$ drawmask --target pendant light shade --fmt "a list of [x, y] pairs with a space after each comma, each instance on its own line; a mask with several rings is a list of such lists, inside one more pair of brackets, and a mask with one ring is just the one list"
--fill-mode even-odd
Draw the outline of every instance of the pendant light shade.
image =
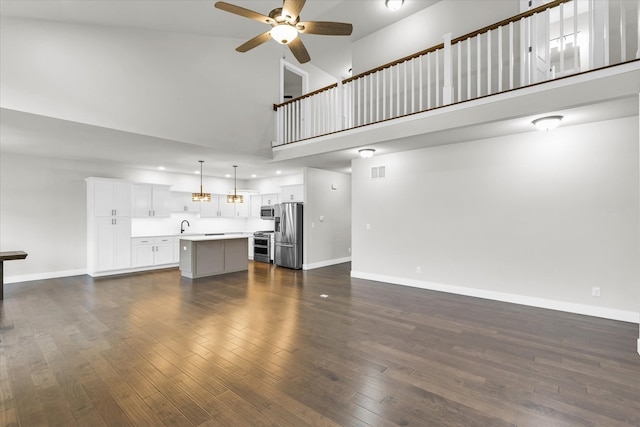
[[243, 203], [243, 195], [237, 195], [236, 182], [236, 177], [237, 165], [234, 165], [234, 194], [232, 195], [227, 195], [227, 203]]
[[192, 193], [192, 201], [210, 202], [211, 200], [211, 194], [209, 193], [204, 193], [203, 191], [202, 178], [202, 167], [204, 162], [203, 160], [199, 160], [200, 164], [200, 192], [198, 193]]

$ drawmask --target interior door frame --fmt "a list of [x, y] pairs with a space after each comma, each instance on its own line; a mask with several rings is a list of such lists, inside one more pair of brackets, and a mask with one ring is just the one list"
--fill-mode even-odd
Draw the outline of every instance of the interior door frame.
[[298, 67], [288, 62], [284, 58], [280, 58], [280, 103], [285, 102], [284, 95], [284, 78], [285, 70], [301, 76], [302, 80], [302, 90], [303, 94], [309, 93], [309, 74], [305, 71]]

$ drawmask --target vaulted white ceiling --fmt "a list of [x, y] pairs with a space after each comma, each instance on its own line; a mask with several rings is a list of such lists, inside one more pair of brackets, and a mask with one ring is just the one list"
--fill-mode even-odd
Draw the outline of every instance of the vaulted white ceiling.
[[[235, 47], [267, 29], [266, 25], [215, 9], [213, 1], [196, 0], [126, 1], [84, 0], [1, 0], [0, 5], [2, 24], [0, 78], [0, 134], [2, 150], [49, 156], [121, 163], [134, 167], [151, 168], [163, 165], [169, 170], [188, 172], [203, 157], [218, 176], [228, 172], [230, 164], [240, 164], [239, 176], [255, 173], [259, 176], [270, 176], [284, 165], [271, 166], [271, 143], [274, 133], [272, 104], [279, 101], [279, 74], [281, 57], [298, 65], [287, 49], [272, 41], [244, 54], [236, 53]], [[389, 12], [382, 1], [309, 1], [301, 13], [302, 19], [352, 22], [354, 33], [348, 37], [302, 36], [313, 60], [304, 69], [324, 84], [346, 76], [351, 64], [351, 43], [432, 4], [438, 0], [408, 1], [400, 12]], [[279, 0], [230, 2], [265, 14], [282, 4]]]
[[[309, 144], [302, 144], [288, 153], [270, 148], [274, 133], [273, 103], [279, 102], [280, 58], [296, 64], [289, 51], [272, 41], [241, 55], [233, 49], [266, 29], [263, 24], [215, 9], [211, 0], [135, 0], [121, 1], [91, 0], [0, 0], [0, 151], [155, 169], [162, 164], [170, 171], [192, 173], [201, 158], [207, 162], [207, 175], [224, 176], [237, 164], [239, 178], [274, 176], [276, 170], [295, 172], [304, 165], [345, 171], [356, 152], [354, 144], [374, 143], [381, 153], [426, 146], [411, 136], [424, 133], [424, 122], [443, 124], [441, 112], [427, 113], [422, 124], [395, 123], [382, 133], [373, 128], [341, 133], [323, 147], [335, 146], [328, 154]], [[308, 0], [301, 14], [303, 19], [351, 22], [355, 28], [351, 37], [302, 36], [313, 60], [302, 68], [318, 82], [345, 77], [352, 60], [352, 47], [385, 27], [434, 4], [441, 0], [406, 0], [402, 11], [393, 13], [384, 8], [384, 0]], [[628, 92], [586, 100], [580, 91], [566, 92], [560, 104], [552, 92], [541, 98], [536, 110], [530, 105], [503, 102], [503, 115], [470, 125], [456, 126], [466, 113], [457, 112], [445, 117], [452, 125], [429, 134], [429, 144], [448, 143], [528, 131], [528, 115], [540, 113], [551, 104], [559, 114], [563, 108], [574, 108], [573, 124], [638, 114], [638, 101], [629, 95], [640, 90], [631, 83]], [[265, 14], [282, 3], [278, 0], [241, 1], [228, 1]], [[611, 93], [611, 83], [602, 79], [602, 93]], [[387, 141], [377, 140], [384, 134]]]

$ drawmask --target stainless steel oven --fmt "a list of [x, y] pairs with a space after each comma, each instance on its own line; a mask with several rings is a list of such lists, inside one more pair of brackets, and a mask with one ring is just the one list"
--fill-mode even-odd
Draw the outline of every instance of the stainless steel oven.
[[254, 244], [253, 248], [254, 256], [254, 261], [269, 263], [273, 261], [273, 231], [259, 231], [254, 233]]

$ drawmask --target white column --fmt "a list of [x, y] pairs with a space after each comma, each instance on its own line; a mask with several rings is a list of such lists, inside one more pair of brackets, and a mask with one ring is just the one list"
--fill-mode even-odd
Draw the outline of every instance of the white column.
[[443, 67], [444, 71], [443, 78], [443, 105], [447, 105], [452, 103], [453, 101], [454, 90], [453, 85], [452, 60], [451, 43], [452, 33], [448, 33], [443, 35], [444, 43], [444, 54]]

